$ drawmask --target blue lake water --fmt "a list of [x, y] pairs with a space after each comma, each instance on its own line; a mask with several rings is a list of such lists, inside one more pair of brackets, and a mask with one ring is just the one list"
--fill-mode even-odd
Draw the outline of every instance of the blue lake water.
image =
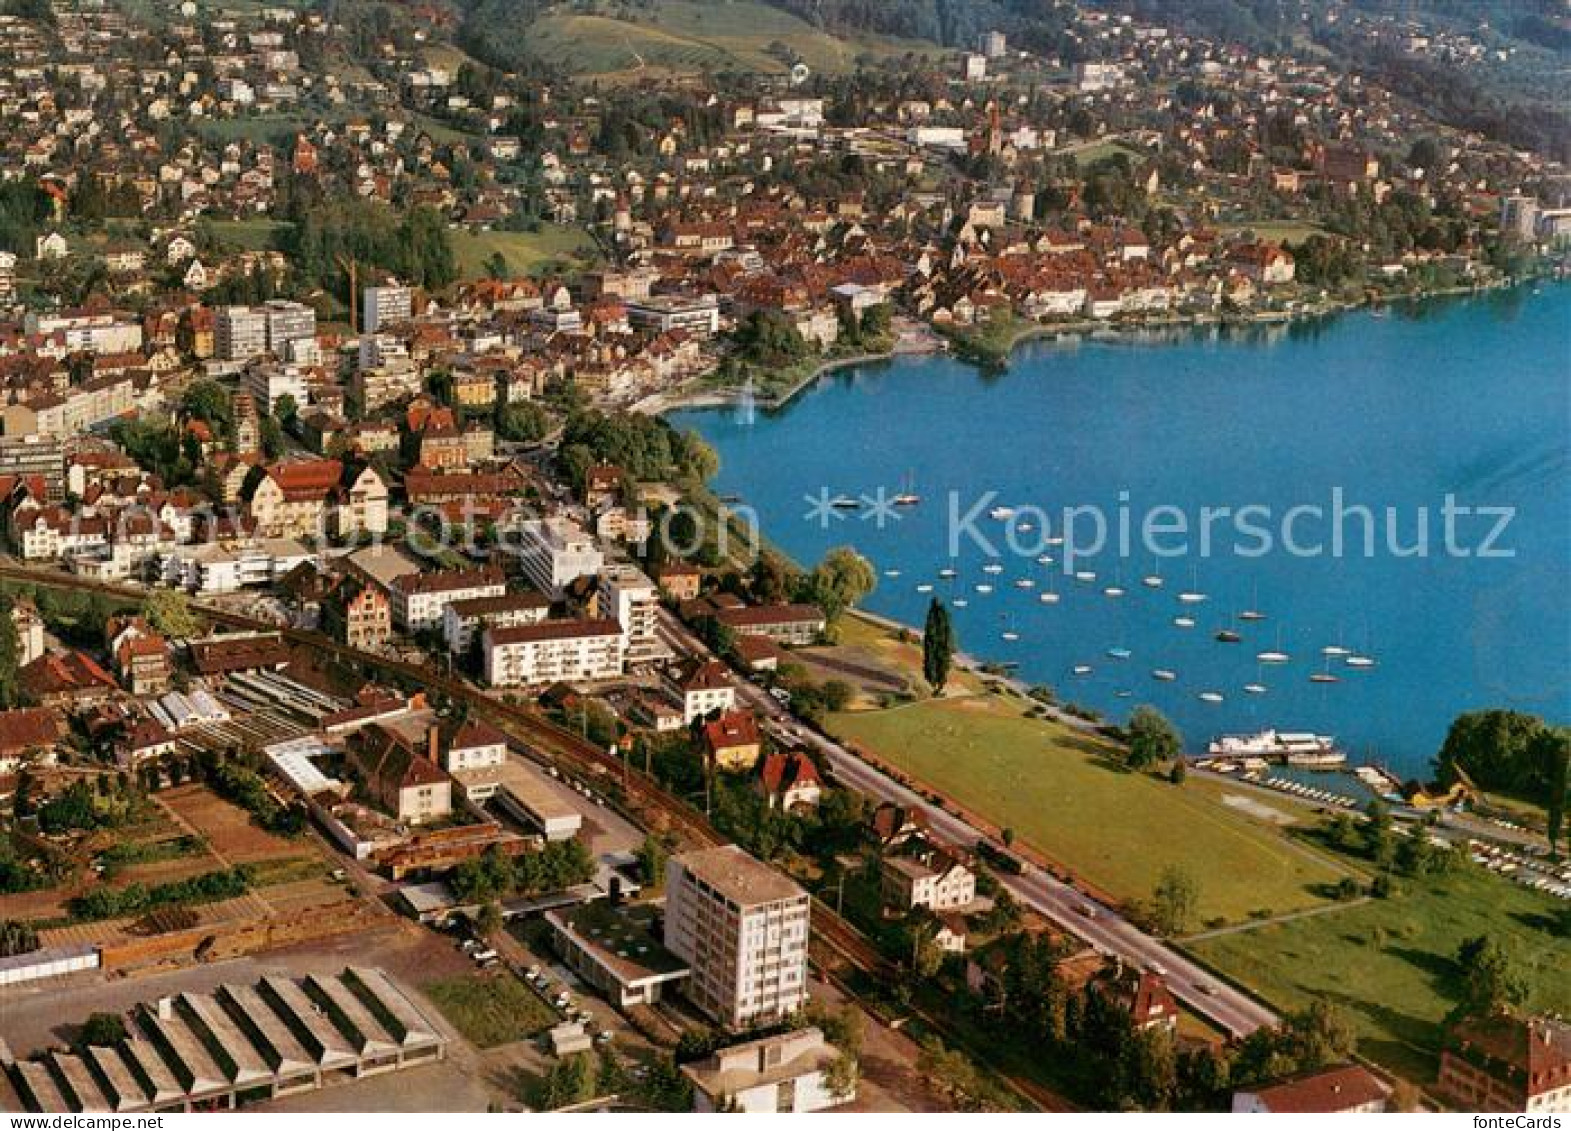
[[[755, 509], [768, 536], [799, 561], [810, 562], [834, 545], [856, 545], [881, 571], [868, 609], [918, 625], [932, 595], [968, 602], [954, 613], [962, 647], [1118, 718], [1145, 701], [1173, 717], [1194, 750], [1219, 733], [1273, 727], [1331, 732], [1359, 757], [1373, 757], [1404, 773], [1422, 773], [1457, 712], [1491, 705], [1571, 717], [1571, 286], [1562, 285], [1345, 315], [1325, 322], [1252, 331], [1195, 331], [1154, 338], [1029, 343], [1005, 374], [989, 376], [948, 357], [902, 359], [829, 376], [780, 411], [754, 415], [732, 408], [673, 413], [675, 426], [697, 428], [721, 453], [718, 487]], [[1065, 507], [1100, 506], [1110, 527], [1106, 548], [1073, 568], [1097, 573], [1094, 583], [1064, 575], [1066, 546], [1043, 546], [1043, 523], [1025, 507], [1039, 507], [1057, 535]], [[809, 518], [814, 497], [873, 495], [916, 491], [923, 502], [881, 522], [872, 508]], [[1248, 527], [1271, 534], [1270, 553], [1230, 515], [1213, 520], [1209, 552], [1200, 545], [1201, 508], [1250, 508]], [[1492, 514], [1456, 514], [1448, 553], [1443, 508], [1449, 494], [1457, 507], [1513, 509], [1488, 558], [1479, 554], [1500, 520]], [[1329, 644], [1373, 656], [1376, 666], [1358, 671], [1320, 653]], [[980, 502], [1017, 508], [1013, 520], [979, 517], [967, 528], [960, 520]], [[1398, 549], [1414, 548], [1427, 509], [1428, 552], [1397, 558], [1388, 543], [1390, 507]], [[1188, 533], [1140, 537], [1147, 516], [1171, 527], [1181, 512]], [[1076, 520], [1074, 542], [1093, 550], [1093, 519]], [[1335, 491], [1341, 490], [1343, 553], [1334, 554]], [[1131, 515], [1128, 553], [1118, 544], [1119, 509]], [[1306, 505], [1289, 526], [1298, 553], [1281, 546], [1288, 511]], [[1260, 650], [1289, 652], [1286, 665], [1260, 665]], [[1365, 555], [1366, 520], [1359, 506], [1373, 513], [1374, 554]], [[1231, 626], [1243, 642], [1217, 643], [1213, 633]], [[1268, 614], [1260, 623], [1234, 619], [1251, 606]], [[1179, 590], [1204, 592], [1204, 603], [1180, 604]], [[1038, 600], [1048, 586], [1062, 596], [1056, 605]], [[1165, 579], [1159, 590], [1141, 584], [1153, 572]], [[1336, 674], [1337, 683], [1311, 682], [1311, 673]], [[1177, 674], [1171, 683], [1153, 679], [1154, 668]]]

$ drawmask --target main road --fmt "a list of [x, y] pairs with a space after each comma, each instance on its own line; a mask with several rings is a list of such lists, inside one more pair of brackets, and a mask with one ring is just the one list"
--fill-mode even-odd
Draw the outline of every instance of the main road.
[[[1025, 863], [1019, 876], [1000, 873], [998, 879], [1017, 901], [1043, 915], [1103, 953], [1160, 974], [1177, 999], [1238, 1038], [1279, 1021], [1277, 1015], [1254, 998], [1221, 981], [1182, 954], [1132, 924], [1120, 912], [1094, 900], [1032, 864]], [[875, 800], [922, 810], [932, 831], [955, 845], [970, 847], [988, 835], [967, 820], [933, 804], [845, 746], [805, 726], [763, 688], [743, 681], [738, 692], [777, 738], [787, 743], [810, 745], [822, 755], [839, 782]], [[661, 634], [674, 651], [707, 655], [707, 647], [667, 610], [662, 610]]]

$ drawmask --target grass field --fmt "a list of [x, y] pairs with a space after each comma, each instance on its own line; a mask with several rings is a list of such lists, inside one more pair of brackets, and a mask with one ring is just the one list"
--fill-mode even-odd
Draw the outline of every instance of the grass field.
[[1098, 161], [1121, 154], [1127, 156], [1133, 163], [1142, 160], [1144, 156], [1139, 150], [1115, 141], [1102, 141], [1073, 146], [1061, 152], [1072, 156], [1078, 168], [1083, 170]]
[[817, 72], [845, 72], [853, 69], [858, 55], [888, 56], [911, 52], [931, 53], [937, 50], [931, 43], [876, 37], [836, 37], [760, 0], [654, 0], [651, 11], [640, 11], [625, 18], [569, 12], [551, 13], [529, 24], [528, 50], [542, 58], [565, 63], [580, 73], [629, 78], [729, 70], [779, 74], [790, 69], [786, 60], [769, 49], [779, 43]]
[[1179, 787], [1146, 775], [1129, 774], [1108, 761], [1109, 746], [1059, 724], [1025, 717], [1017, 699], [969, 696], [832, 716], [829, 729], [947, 793], [1120, 899], [1147, 898], [1167, 865], [1182, 864], [1196, 877], [1200, 888], [1198, 920], [1243, 921], [1253, 913], [1278, 914], [1321, 904], [1320, 886], [1334, 883], [1343, 873], [1333, 862], [1288, 839], [1272, 821], [1223, 803], [1212, 783], [1193, 780]]
[[1449, 991], [1454, 975], [1453, 955], [1464, 940], [1485, 933], [1506, 943], [1532, 975], [1536, 994], [1529, 1004], [1537, 1010], [1571, 1011], [1571, 940], [1551, 936], [1545, 921], [1560, 910], [1552, 899], [1472, 868], [1430, 881], [1405, 881], [1400, 894], [1319, 916], [1262, 926], [1189, 944], [1194, 953], [1280, 1007], [1299, 1007], [1319, 998], [1344, 1007], [1359, 1026], [1362, 1052], [1383, 1064], [1421, 1080], [1432, 1078], [1438, 1055], [1439, 1023], [1455, 1003]]
[[1226, 235], [1244, 231], [1251, 231], [1260, 239], [1278, 243], [1301, 243], [1312, 235], [1325, 234], [1325, 229], [1311, 222], [1291, 220], [1263, 220], [1246, 222], [1228, 222], [1218, 226]]
[[552, 1025], [556, 1018], [544, 1001], [510, 972], [475, 974], [428, 983], [420, 988], [464, 1037], [479, 1048], [489, 1048], [530, 1038]]
[[491, 231], [487, 232], [453, 231], [452, 239], [462, 278], [478, 278], [486, 275], [486, 261], [499, 250], [507, 261], [509, 273], [514, 275], [531, 274], [554, 269], [553, 265], [565, 265], [598, 260], [598, 250], [588, 235], [580, 229], [544, 223], [538, 232]]
[[212, 220], [207, 222], [217, 239], [245, 250], [264, 250], [274, 246], [279, 232], [290, 226], [288, 222], [264, 218], [252, 218], [243, 220]]

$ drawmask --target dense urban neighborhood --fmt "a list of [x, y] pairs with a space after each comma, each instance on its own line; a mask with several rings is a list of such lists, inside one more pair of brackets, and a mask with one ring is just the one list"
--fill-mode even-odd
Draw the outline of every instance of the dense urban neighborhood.
[[205, 1111], [1571, 1111], [1571, 876], [1564, 819], [1571, 737], [1562, 720], [1486, 708], [1460, 716], [1423, 778], [1371, 772], [1353, 793], [1260, 774], [1292, 749], [1193, 748], [1151, 707], [1115, 720], [967, 651], [939, 594], [918, 626], [860, 610], [885, 575], [849, 545], [793, 562], [716, 481], [716, 450], [664, 416], [689, 405], [783, 406], [827, 371], [895, 356], [948, 354], [996, 372], [1024, 340], [1294, 333], [1357, 308], [1383, 312], [1418, 298], [1557, 285], [1571, 247], [1571, 129], [1545, 105], [1436, 94], [1440, 72], [1492, 92], [1568, 53], [1566, 13], [1472, 27], [1426, 16], [1429, 7], [1313, 0], [1272, 45], [1153, 2], [890, 4], [888, 13], [764, 1], [0, 0], [0, 1107], [55, 1114]]

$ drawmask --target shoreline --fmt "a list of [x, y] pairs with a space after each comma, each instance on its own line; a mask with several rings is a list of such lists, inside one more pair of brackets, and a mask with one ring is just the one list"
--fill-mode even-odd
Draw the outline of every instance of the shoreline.
[[[1015, 332], [997, 348], [998, 360], [973, 354], [927, 323], [910, 320], [930, 344], [928, 348], [900, 349], [901, 336], [890, 350], [824, 359], [787, 390], [755, 402], [757, 409], [779, 410], [828, 374], [862, 365], [884, 363], [904, 358], [945, 354], [984, 370], [1007, 372], [1019, 348], [1046, 338], [1072, 338], [1116, 341], [1152, 331], [1193, 332], [1208, 328], [1235, 329], [1282, 327], [1325, 320], [1346, 314], [1444, 298], [1477, 297], [1564, 278], [1553, 271], [1518, 278], [1392, 295], [1367, 294], [1359, 300], [1330, 300], [1297, 310], [1261, 311], [1245, 314], [1162, 314], [1121, 322], [1082, 317], [1062, 322], [1043, 322], [1023, 319]], [[743, 390], [716, 389], [653, 395], [632, 406], [631, 411], [662, 417], [671, 412], [735, 407], [744, 401]]]

